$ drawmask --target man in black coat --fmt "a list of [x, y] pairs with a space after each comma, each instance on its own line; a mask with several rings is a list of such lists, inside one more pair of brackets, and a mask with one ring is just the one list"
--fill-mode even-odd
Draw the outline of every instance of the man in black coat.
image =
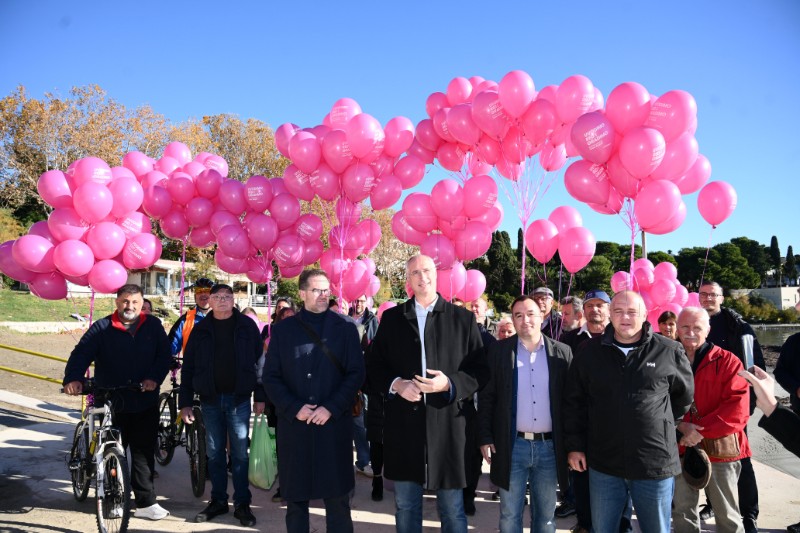
[[462, 490], [466, 485], [464, 464], [465, 424], [462, 412], [465, 402], [473, 401], [472, 396], [488, 378], [488, 371], [477, 325], [473, 314], [444, 300], [436, 291], [436, 270], [433, 260], [428, 256], [416, 255], [407, 262], [407, 281], [415, 296], [403, 304], [385, 311], [373, 344], [369, 363], [371, 384], [386, 391], [384, 439], [386, 477], [395, 481], [396, 524], [398, 533], [421, 531], [423, 487], [437, 491], [437, 501], [443, 531], [467, 532], [467, 524], [464, 512]]
[[233, 497], [235, 516], [243, 526], [250, 527], [257, 523], [250, 509], [251, 498], [248, 476], [248, 439], [251, 410], [251, 396], [254, 396], [253, 410], [257, 415], [264, 412], [266, 398], [262, 388], [257, 386], [257, 363], [263, 348], [258, 328], [253, 320], [234, 308], [232, 287], [217, 283], [210, 291], [211, 312], [194, 327], [186, 347], [182, 369], [179, 400], [182, 418], [187, 425], [194, 422], [192, 407], [193, 397], [196, 392], [200, 397], [206, 436], [209, 475], [212, 486], [210, 504], [194, 518], [196, 522], [205, 522], [228, 512], [226, 444], [230, 443], [231, 466], [234, 491]]
[[692, 371], [683, 349], [679, 343], [653, 332], [650, 324], [646, 322], [646, 310], [641, 295], [632, 291], [622, 291], [614, 296], [611, 305], [611, 322], [602, 337], [588, 340], [570, 367], [564, 404], [564, 431], [569, 464], [576, 471], [589, 471], [592, 524], [596, 531], [616, 531], [630, 494], [642, 531], [669, 532], [674, 479], [681, 471], [674, 422], [688, 411], [693, 397], [694, 387]]
[[519, 296], [512, 304], [512, 317], [517, 335], [490, 345], [488, 355], [491, 378], [479, 395], [478, 410], [479, 440], [483, 457], [491, 466], [491, 479], [501, 490], [500, 533], [522, 531], [523, 509], [527, 484], [531, 489], [531, 530], [539, 532], [554, 531], [557, 485], [567, 486], [567, 467], [562, 428], [562, 398], [572, 354], [568, 346], [553, 340], [541, 333], [542, 314], [536, 302], [530, 296]]
[[169, 342], [159, 318], [141, 313], [143, 295], [140, 286], [129, 284], [119, 288], [115, 302], [116, 309], [114, 313], [95, 322], [81, 338], [71, 354], [65, 370], [64, 389], [67, 394], [81, 394], [83, 387], [83, 377], [91, 362], [95, 362], [95, 382], [102, 387], [119, 387], [131, 384], [141, 384], [142, 391], [118, 391], [113, 398], [114, 405], [115, 425], [121, 429], [123, 444], [130, 447], [132, 459], [132, 486], [137, 508], [136, 517], [159, 520], [169, 515], [157, 502], [152, 477], [159, 414], [158, 409], [159, 385], [166, 377], [171, 361]]
[[279, 477], [281, 481], [281, 493], [287, 503], [286, 528], [289, 533], [307, 533], [309, 529], [309, 500], [323, 499], [325, 505], [327, 531], [333, 533], [352, 533], [353, 527], [349, 504], [350, 493], [354, 486], [353, 451], [353, 423], [352, 408], [357, 392], [364, 382], [364, 360], [355, 323], [348, 317], [327, 309], [330, 285], [325, 271], [308, 268], [300, 274], [299, 291], [304, 307], [298, 314], [284, 319], [273, 327], [266, 356], [263, 381], [268, 396], [275, 406], [278, 418], [277, 435]]

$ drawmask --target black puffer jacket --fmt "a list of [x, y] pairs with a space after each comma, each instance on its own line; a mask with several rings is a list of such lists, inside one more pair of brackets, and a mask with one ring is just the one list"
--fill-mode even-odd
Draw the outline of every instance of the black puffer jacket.
[[693, 374], [684, 350], [679, 343], [653, 333], [650, 324], [645, 322], [643, 328], [643, 342], [625, 355], [614, 343], [614, 328], [609, 324], [603, 336], [587, 341], [574, 359], [569, 371], [564, 408], [565, 419], [564, 428], [567, 452], [578, 451], [586, 453], [588, 466], [603, 473], [628, 479], [661, 479], [676, 475], [681, 471], [675, 434], [675, 422], [689, 410], [694, 392]]

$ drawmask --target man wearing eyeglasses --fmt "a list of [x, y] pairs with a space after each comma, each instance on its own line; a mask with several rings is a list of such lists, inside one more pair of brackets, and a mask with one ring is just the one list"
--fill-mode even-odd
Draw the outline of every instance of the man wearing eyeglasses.
[[[731, 309], [721, 306], [724, 300], [722, 287], [717, 282], [707, 281], [699, 287], [699, 298], [701, 306], [707, 311], [710, 317], [710, 331], [707, 340], [716, 346], [734, 353], [741, 361], [746, 370], [755, 366], [766, 369], [763, 352], [753, 329], [738, 313]], [[758, 488], [750, 456], [741, 460], [741, 472], [738, 483], [739, 505], [746, 533], [757, 532], [757, 520], [759, 512], [758, 501]], [[705, 520], [714, 516], [712, 505], [707, 501], [700, 511], [700, 517]], [[751, 389], [750, 394], [750, 416], [754, 412], [756, 400], [755, 395]]]
[[267, 395], [275, 405], [278, 419], [277, 426], [278, 465], [281, 494], [287, 503], [286, 528], [289, 533], [307, 533], [309, 529], [309, 501], [323, 499], [325, 507], [327, 532], [335, 533], [352, 533], [353, 527], [349, 504], [350, 493], [355, 485], [352, 448], [353, 430], [352, 406], [357, 392], [364, 382], [364, 361], [356, 325], [350, 318], [329, 310], [330, 283], [325, 272], [318, 269], [306, 269], [299, 276], [299, 294], [304, 306], [300, 312], [277, 323], [272, 331], [266, 357], [263, 380]]
[[205, 522], [228, 512], [228, 481], [226, 465], [226, 443], [230, 442], [231, 467], [233, 484], [234, 517], [245, 527], [252, 527], [257, 522], [250, 508], [251, 498], [248, 477], [248, 438], [252, 396], [254, 400], [252, 411], [258, 414], [264, 412], [266, 396], [262, 388], [257, 386], [256, 367], [263, 345], [255, 322], [235, 309], [233, 290], [229, 285], [217, 284], [210, 289], [211, 310], [206, 318], [196, 325], [186, 347], [181, 377], [179, 404], [184, 422], [190, 424], [194, 422], [192, 407], [194, 393], [199, 394], [206, 433], [209, 475], [212, 487], [210, 500], [206, 508], [195, 516], [195, 522]]
[[172, 355], [175, 356], [185, 350], [189, 337], [194, 326], [204, 318], [210, 310], [210, 291], [214, 284], [209, 278], [200, 278], [193, 284], [194, 295], [196, 306], [185, 313], [175, 322], [169, 333], [169, 337], [171, 344]]
[[435, 490], [443, 531], [466, 533], [467, 525], [462, 491], [467, 485], [464, 461], [466, 437], [463, 410], [465, 404], [473, 401], [472, 395], [489, 380], [488, 367], [476, 321], [471, 311], [448, 302], [436, 292], [436, 268], [432, 259], [424, 255], [416, 255], [407, 262], [407, 283], [415, 295], [403, 304], [385, 311], [371, 348], [369, 360], [371, 385], [386, 392], [384, 436], [385, 476], [395, 482], [396, 529], [400, 533], [421, 532], [423, 489]]

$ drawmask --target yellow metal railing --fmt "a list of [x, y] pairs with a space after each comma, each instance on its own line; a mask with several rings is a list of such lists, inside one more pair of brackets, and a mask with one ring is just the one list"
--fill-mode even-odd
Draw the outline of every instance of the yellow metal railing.
[[[64, 358], [42, 353], [4, 344], [0, 344], [0, 349], [4, 349], [35, 356], [66, 363], [68, 360]], [[62, 380], [36, 374], [3, 366], [0, 366], [0, 370], [9, 372], [54, 383], [61, 384]]]

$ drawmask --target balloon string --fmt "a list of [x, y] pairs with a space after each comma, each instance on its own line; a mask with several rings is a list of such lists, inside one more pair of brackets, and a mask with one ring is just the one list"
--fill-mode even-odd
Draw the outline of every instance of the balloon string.
[[704, 260], [700, 283], [698, 286], [698, 290], [703, 284], [705, 274], [707, 266], [711, 243], [713, 232], [716, 226], [712, 226], [712, 228], [710, 231], [707, 246], [706, 254]]
[[186, 237], [182, 241], [182, 248], [181, 271], [180, 301], [179, 315], [182, 315], [185, 301], [185, 282], [186, 260]]
[[[267, 290], [267, 306], [268, 314], [272, 308], [271, 299], [272, 294], [271, 291], [271, 278], [266, 282]], [[267, 325], [268, 337], [271, 336], [271, 330], [273, 319], [271, 318], [277, 314], [275, 313], [270, 313], [269, 316], [269, 321]]]
[[89, 322], [89, 326], [90, 328], [93, 322], [93, 318], [95, 299], [95, 292], [92, 288], [90, 300]]

